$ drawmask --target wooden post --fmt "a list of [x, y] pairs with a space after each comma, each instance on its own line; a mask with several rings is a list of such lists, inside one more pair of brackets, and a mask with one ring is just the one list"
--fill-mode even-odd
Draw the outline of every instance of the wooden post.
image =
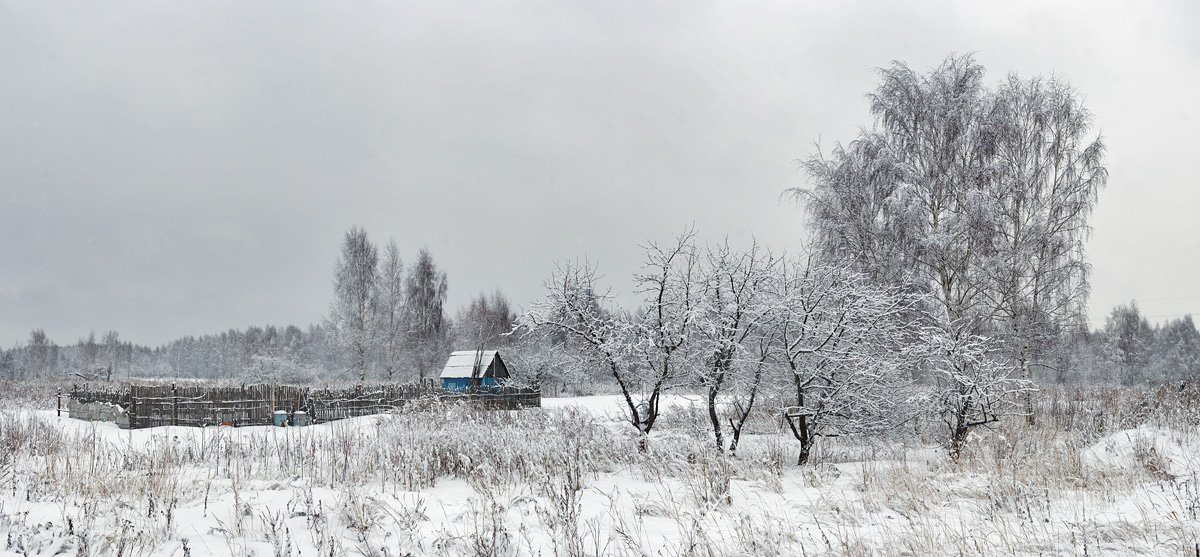
[[61, 418], [61, 401], [62, 391], [61, 387], [57, 389], [57, 397], [56, 395], [57, 403], [57, 416]]
[[178, 402], [177, 387], [173, 382], [171, 386], [172, 396], [172, 425], [177, 427], [178, 423]]
[[126, 406], [129, 423], [129, 427], [131, 430], [136, 428], [136, 410], [134, 406], [134, 391], [133, 386], [131, 383], [129, 386], [127, 404]]

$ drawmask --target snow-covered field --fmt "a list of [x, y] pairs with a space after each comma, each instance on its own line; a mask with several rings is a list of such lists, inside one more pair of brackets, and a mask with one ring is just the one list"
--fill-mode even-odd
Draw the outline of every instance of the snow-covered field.
[[712, 451], [698, 397], [673, 396], [644, 454], [622, 421], [617, 397], [545, 399], [543, 408], [508, 413], [441, 405], [302, 428], [161, 428], [127, 431], [106, 423], [82, 422], [24, 406], [0, 410], [0, 555], [606, 555], [691, 555], [1194, 554], [1200, 537], [1200, 435], [1193, 421], [1149, 413], [1136, 428], [1088, 427], [1113, 409], [1101, 406], [1027, 426], [1018, 420], [974, 437], [960, 463], [950, 463], [935, 441], [918, 432], [906, 432], [901, 439], [830, 439], [821, 444], [812, 465], [797, 468], [795, 442], [767, 417], [759, 421], [735, 457], [723, 457]]

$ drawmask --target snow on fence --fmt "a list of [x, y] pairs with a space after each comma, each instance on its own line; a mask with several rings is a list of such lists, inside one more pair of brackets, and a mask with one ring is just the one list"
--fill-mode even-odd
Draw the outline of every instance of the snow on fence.
[[[169, 425], [192, 426], [221, 425], [274, 425], [275, 411], [285, 411], [292, 420], [302, 411], [310, 424], [386, 412], [420, 399], [436, 399], [447, 402], [460, 400], [491, 409], [512, 409], [541, 406], [541, 398], [539, 389], [507, 387], [480, 388], [465, 392], [445, 392], [439, 380], [429, 380], [421, 383], [381, 385], [362, 385], [342, 389], [316, 388], [269, 384], [224, 387], [132, 384], [115, 388], [96, 388], [74, 385], [70, 393], [70, 416], [94, 420], [117, 421], [120, 425], [134, 429]], [[95, 407], [109, 409], [104, 412], [94, 411]]]

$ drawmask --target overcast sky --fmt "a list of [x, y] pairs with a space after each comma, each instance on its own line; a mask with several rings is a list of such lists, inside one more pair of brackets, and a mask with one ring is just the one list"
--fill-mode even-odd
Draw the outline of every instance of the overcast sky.
[[805, 239], [802, 210], [778, 197], [783, 188], [807, 185], [793, 163], [871, 123], [864, 95], [878, 83], [874, 69], [898, 59], [923, 72], [953, 53], [974, 52], [993, 84], [1012, 70], [1024, 76], [1057, 73], [1082, 91], [1108, 144], [1109, 185], [1100, 198], [1088, 252], [1094, 267], [1091, 317], [1098, 326], [1114, 304], [1136, 298], [1150, 317], [1200, 313], [1200, 185], [1191, 167], [1200, 155], [1195, 104], [1200, 84], [1200, 10], [1198, 2], [891, 2], [473, 2], [150, 1], [57, 3], [0, 0], [0, 346], [11, 347], [41, 327], [60, 345], [113, 328], [125, 339], [146, 345], [252, 325], [317, 323], [329, 306], [333, 265], [345, 230], [359, 224], [380, 245], [394, 238], [408, 262], [426, 245], [450, 278], [450, 314], [474, 294], [499, 288], [517, 305], [529, 305], [557, 259], [587, 257], [626, 295], [645, 240], [666, 240], [693, 222], [703, 239], [745, 242], [752, 235], [775, 250], [798, 250]]

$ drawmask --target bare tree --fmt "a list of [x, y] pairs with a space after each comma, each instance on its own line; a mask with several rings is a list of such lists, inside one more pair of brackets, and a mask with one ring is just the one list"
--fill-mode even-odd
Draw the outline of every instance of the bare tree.
[[480, 294], [472, 299], [466, 308], [460, 310], [454, 324], [457, 338], [467, 346], [477, 346], [496, 347], [508, 345], [517, 340], [514, 334], [517, 317], [508, 300], [501, 291], [496, 290], [490, 295]]
[[769, 295], [776, 261], [769, 252], [755, 243], [745, 252], [734, 252], [726, 239], [723, 243], [706, 251], [701, 279], [702, 289], [695, 325], [697, 348], [694, 352], [704, 360], [696, 365], [698, 383], [705, 388], [708, 414], [718, 451], [725, 451], [723, 428], [717, 409], [717, 398], [729, 379], [743, 396], [735, 397], [736, 417], [729, 420], [731, 431], [730, 451], [736, 451], [742, 428], [755, 403], [769, 353], [762, 329], [772, 317]]
[[405, 306], [406, 300], [404, 268], [397, 245], [394, 240], [389, 240], [385, 250], [384, 258], [379, 275], [377, 326], [379, 330], [381, 356], [383, 371], [388, 381], [392, 381], [396, 372], [400, 367], [402, 345], [407, 327], [405, 321]]
[[419, 380], [423, 380], [435, 371], [436, 367], [442, 363], [448, 352], [447, 342], [448, 334], [444, 306], [448, 290], [448, 283], [446, 274], [438, 269], [430, 253], [426, 248], [422, 248], [408, 276], [406, 286], [406, 305], [408, 317], [408, 342], [414, 358]]
[[778, 283], [774, 346], [776, 357], [788, 370], [795, 394], [795, 405], [784, 410], [784, 419], [800, 444], [798, 464], [806, 464], [817, 438], [838, 435], [881, 432], [892, 428], [910, 416], [905, 404], [913, 400], [906, 348], [909, 332], [905, 324], [915, 304], [900, 288], [877, 285], [868, 276], [846, 265], [817, 263], [812, 257], [793, 259], [780, 267], [782, 276]]
[[975, 428], [993, 423], [1005, 416], [1019, 413], [1021, 409], [1016, 398], [1034, 389], [1031, 382], [1015, 378], [1011, 359], [1003, 357], [998, 341], [992, 338], [936, 327], [929, 327], [922, 331], [923, 353], [935, 375], [932, 407], [947, 425], [949, 434], [949, 453], [954, 460], [958, 458], [969, 434]]
[[30, 339], [27, 349], [26, 377], [33, 378], [38, 378], [50, 375], [58, 358], [58, 346], [50, 340], [42, 329], [36, 329], [31, 332]]
[[703, 289], [699, 266], [699, 252], [695, 244], [695, 231], [690, 229], [675, 238], [674, 242], [666, 245], [650, 242], [645, 245], [646, 258], [641, 271], [634, 276], [636, 293], [643, 295], [643, 304], [632, 321], [630, 350], [635, 360], [633, 370], [641, 376], [637, 382], [641, 386], [642, 398], [640, 412], [633, 414], [642, 420], [638, 427], [643, 436], [650, 432], [660, 413], [661, 398], [664, 393], [686, 381], [690, 358], [688, 352], [689, 342], [694, 334], [694, 323], [701, 307]]
[[376, 340], [374, 325], [378, 301], [378, 250], [370, 241], [365, 230], [353, 226], [345, 235], [340, 256], [335, 266], [335, 296], [331, 305], [329, 322], [336, 334], [335, 338], [339, 346], [351, 354], [352, 362], [350, 370], [356, 373], [360, 382], [365, 380]]
[[631, 361], [631, 348], [634, 341], [634, 328], [626, 314], [619, 310], [606, 310], [601, 306], [610, 300], [609, 291], [598, 292], [596, 269], [585, 260], [581, 263], [566, 262], [558, 265], [550, 278], [544, 284], [548, 295], [520, 317], [521, 326], [535, 330], [549, 330], [563, 333], [564, 339], [576, 342], [580, 365], [599, 365], [609, 373], [618, 386], [627, 409], [629, 422], [641, 436], [641, 446], [645, 447], [645, 437], [652, 429], [656, 416], [646, 415], [655, 408], [643, 402], [639, 394], [643, 375], [638, 373]]
[[519, 317], [516, 321], [519, 333], [508, 338], [516, 337], [506, 345], [505, 358], [513, 375], [507, 381], [509, 385], [538, 387], [549, 396], [558, 396], [554, 393], [572, 392], [577, 396], [585, 393], [592, 394], [597, 382], [607, 380], [607, 370], [600, 366], [599, 372], [606, 375], [597, 378], [597, 366], [586, 365], [575, 351], [576, 340], [567, 338], [560, 329], [546, 326], [541, 327], [525, 326]]
[[109, 330], [102, 336], [102, 340], [104, 351], [104, 360], [106, 364], [106, 381], [111, 382], [113, 377], [119, 366], [122, 348], [118, 334], [115, 330]]
[[729, 449], [730, 453], [736, 453], [745, 426], [761, 397], [768, 393], [778, 393], [779, 382], [772, 380], [779, 363], [774, 358], [774, 345], [778, 331], [773, 324], [777, 316], [773, 310], [768, 309], [766, 322], [756, 327], [754, 332], [742, 340], [738, 357], [733, 363], [727, 390], [731, 408], [727, 421], [730, 428], [730, 436]]
[[661, 398], [668, 390], [688, 380], [688, 348], [702, 296], [694, 232], [688, 230], [665, 248], [653, 243], [646, 244], [646, 261], [641, 272], [634, 276], [638, 292], [644, 296], [644, 305], [634, 317], [621, 310], [607, 310], [602, 307], [610, 298], [609, 292], [597, 292], [595, 269], [588, 262], [560, 264], [546, 284], [547, 296], [521, 317], [522, 326], [534, 329], [548, 329], [562, 333], [565, 339], [575, 341], [580, 364], [602, 366], [616, 382], [628, 411], [628, 421], [639, 434], [639, 446], [643, 449], [659, 415]]
[[94, 331], [89, 333], [87, 339], [80, 339], [76, 347], [77, 373], [80, 377], [90, 380], [93, 378], [93, 373], [96, 369], [100, 351], [100, 347], [96, 341]]
[[[1057, 81], [1011, 79], [996, 91], [983, 85], [984, 69], [969, 56], [952, 56], [924, 75], [898, 62], [880, 71], [881, 83], [869, 97], [876, 126], [846, 147], [837, 146], [829, 159], [819, 154], [802, 163], [814, 183], [813, 190], [788, 190], [805, 201], [823, 256], [846, 258], [881, 284], [901, 285], [925, 296], [929, 326], [940, 328], [943, 348], [972, 350], [980, 336], [999, 336], [1010, 341], [1008, 349], [1025, 377], [1030, 377], [1030, 363], [1059, 326], [1078, 313], [1087, 295], [1087, 269], [1081, 244], [1088, 232], [1086, 221], [1107, 175], [1101, 165], [1103, 143], [1086, 140], [1091, 120], [1072, 89]], [[970, 352], [948, 358], [962, 366], [985, 362]], [[963, 369], [953, 377], [973, 384], [970, 369]], [[986, 369], [978, 380], [987, 381], [992, 369]]]
[[[1108, 174], [1102, 163], [1104, 148], [1101, 138], [1088, 139], [1092, 120], [1077, 91], [1058, 78], [1023, 80], [1011, 74], [995, 95], [990, 116], [996, 135], [996, 172], [993, 205], [998, 264], [992, 266], [996, 286], [989, 290], [1001, 312], [1011, 347], [1024, 379], [1032, 380], [1031, 368], [1057, 337], [1062, 327], [1085, 312], [1089, 269], [1085, 261], [1083, 243], [1091, 234], [1087, 222]], [[1024, 402], [1027, 419], [1032, 422], [1032, 398], [1027, 391]]]

